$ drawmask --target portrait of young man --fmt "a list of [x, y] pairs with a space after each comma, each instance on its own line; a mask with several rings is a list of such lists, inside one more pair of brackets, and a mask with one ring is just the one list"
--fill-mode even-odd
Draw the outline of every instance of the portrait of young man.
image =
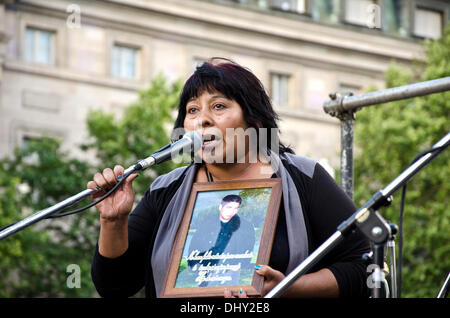
[[239, 285], [241, 270], [247, 268], [251, 268], [250, 263], [253, 256], [253, 251], [255, 243], [255, 230], [253, 225], [238, 213], [242, 203], [240, 195], [232, 194], [223, 197], [216, 213], [211, 213], [199, 223], [190, 243], [189, 248], [189, 254], [188, 265], [194, 272], [198, 273], [196, 280], [199, 287], [216, 286], [224, 286]]

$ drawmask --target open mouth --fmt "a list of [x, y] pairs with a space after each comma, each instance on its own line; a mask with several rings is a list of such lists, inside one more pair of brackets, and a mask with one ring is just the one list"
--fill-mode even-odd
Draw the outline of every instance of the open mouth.
[[205, 135], [201, 136], [203, 137], [203, 145], [209, 145], [215, 142], [216, 141], [220, 140], [219, 139], [218, 137], [214, 135], [208, 134], [209, 135]]

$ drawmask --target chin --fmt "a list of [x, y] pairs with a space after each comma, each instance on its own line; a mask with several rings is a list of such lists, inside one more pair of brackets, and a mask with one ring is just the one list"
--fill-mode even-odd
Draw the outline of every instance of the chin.
[[222, 164], [226, 163], [226, 157], [223, 153], [223, 151], [217, 154], [215, 153], [215, 149], [211, 149], [213, 150], [206, 150], [202, 151], [201, 156], [202, 160], [207, 163], [210, 164]]

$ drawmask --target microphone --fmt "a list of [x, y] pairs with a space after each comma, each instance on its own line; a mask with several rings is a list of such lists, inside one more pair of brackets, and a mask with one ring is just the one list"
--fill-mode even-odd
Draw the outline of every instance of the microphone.
[[138, 162], [135, 167], [136, 170], [143, 170], [155, 164], [158, 164], [174, 158], [179, 155], [183, 153], [187, 153], [194, 152], [198, 151], [201, 147], [203, 143], [203, 138], [198, 132], [194, 131], [188, 131], [182, 138], [175, 142], [167, 145], [157, 151], [148, 157]]
[[96, 190], [87, 189], [52, 206], [43, 210], [37, 212], [20, 221], [7, 226], [0, 229], [0, 241], [9, 236], [45, 218], [59, 217], [80, 212], [102, 201], [120, 186], [125, 179], [132, 173], [139, 170], [143, 170], [151, 166], [174, 158], [182, 153], [195, 152], [199, 150], [203, 143], [203, 139], [199, 133], [194, 131], [188, 131], [181, 139], [171, 144], [165, 146], [147, 158], [139, 161], [124, 171], [124, 178], [120, 181], [100, 199], [91, 203], [84, 207], [54, 216], [55, 213], [69, 206], [94, 193]]

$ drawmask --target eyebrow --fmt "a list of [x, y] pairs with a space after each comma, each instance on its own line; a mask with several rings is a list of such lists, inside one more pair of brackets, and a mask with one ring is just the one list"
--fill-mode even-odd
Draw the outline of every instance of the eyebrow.
[[[228, 100], [230, 99], [225, 96], [221, 95], [214, 95], [210, 98], [213, 99], [223, 98]], [[187, 101], [190, 102], [197, 99], [199, 97], [192, 97]]]
[[211, 99], [215, 99], [220, 98], [229, 99], [225, 96], [221, 95], [215, 95], [211, 97]]

